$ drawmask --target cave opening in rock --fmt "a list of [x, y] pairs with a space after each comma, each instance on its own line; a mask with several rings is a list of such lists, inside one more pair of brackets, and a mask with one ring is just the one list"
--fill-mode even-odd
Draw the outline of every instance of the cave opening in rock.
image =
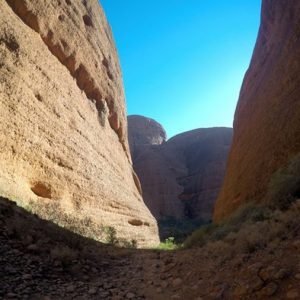
[[130, 220], [129, 219], [128, 223], [133, 226], [142, 226], [143, 224], [144, 223], [140, 220], [134, 219]]
[[52, 199], [52, 190], [50, 185], [46, 183], [40, 182], [36, 182], [32, 185], [31, 189], [33, 193], [39, 197], [43, 198]]

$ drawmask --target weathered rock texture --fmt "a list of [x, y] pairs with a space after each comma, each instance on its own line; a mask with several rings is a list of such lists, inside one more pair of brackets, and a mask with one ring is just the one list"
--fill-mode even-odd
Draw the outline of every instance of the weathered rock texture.
[[[51, 205], [58, 216], [47, 215], [47, 211], [43, 213], [46, 218], [59, 220], [63, 225], [77, 227], [78, 223], [87, 225], [93, 222], [98, 229], [101, 225], [114, 227], [117, 231], [118, 237], [137, 241], [140, 246], [152, 245], [158, 242], [156, 222], [144, 204], [137, 187], [139, 183], [132, 169], [127, 138], [127, 124], [122, 80], [118, 59], [110, 29], [103, 12], [97, 0], [76, 1], [62, 0], [47, 1], [43, 0], [7, 0], [0, 3], [0, 129], [0, 192], [24, 206], [37, 207], [38, 213]], [[67, 224], [70, 216], [74, 220], [74, 224]]]
[[129, 140], [132, 153], [134, 168], [141, 181], [143, 196], [145, 202], [154, 216], [158, 219], [162, 219], [166, 217], [173, 217], [178, 219], [189, 218], [189, 219], [198, 218], [202, 219], [206, 221], [211, 219], [212, 215], [213, 206], [222, 183], [226, 165], [227, 156], [231, 142], [232, 133], [232, 129], [228, 128], [220, 128], [198, 129], [180, 134], [172, 138], [166, 142], [166, 135], [162, 126], [153, 120], [140, 116], [128, 116]]
[[250, 67], [245, 77], [240, 96], [235, 116], [233, 145], [230, 153], [228, 168], [226, 172], [226, 178], [215, 209], [214, 220], [220, 221], [241, 205], [250, 201], [264, 201], [271, 175], [279, 168], [285, 165], [287, 161], [300, 151], [300, 26], [300, 2], [295, 0], [289, 1], [278, 1], [264, 0], [262, 8], [262, 19], [257, 42]]

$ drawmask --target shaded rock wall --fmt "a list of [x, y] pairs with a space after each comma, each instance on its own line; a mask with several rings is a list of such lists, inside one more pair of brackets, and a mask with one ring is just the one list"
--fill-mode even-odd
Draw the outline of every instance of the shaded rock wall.
[[143, 197], [150, 210], [157, 219], [162, 219], [166, 217], [173, 217], [177, 219], [189, 218], [187, 219], [199, 218], [207, 221], [211, 219], [213, 206], [223, 180], [227, 156], [231, 142], [232, 129], [228, 128], [220, 128], [198, 129], [180, 134], [165, 142], [166, 138], [165, 132], [161, 125], [151, 119], [140, 116], [128, 116], [129, 132], [129, 140], [133, 158], [134, 168], [141, 182], [143, 193]]
[[[29, 208], [38, 207], [37, 211], [49, 206], [55, 207], [55, 212], [69, 215], [77, 220], [72, 226], [87, 218], [98, 226], [111, 226], [117, 229], [118, 237], [137, 241], [141, 247], [158, 243], [157, 223], [144, 204], [138, 188], [139, 183], [132, 169], [127, 137], [127, 123], [122, 78], [118, 59], [110, 29], [103, 12], [97, 0], [78, 1], [7, 0], [0, 3], [0, 104], [0, 194], [15, 200], [20, 204]], [[56, 219], [63, 223], [63, 217], [46, 215], [45, 218]]]
[[128, 126], [128, 138], [130, 146], [130, 149], [133, 159], [139, 155], [139, 151], [142, 151], [150, 145], [159, 145], [165, 142], [167, 138], [166, 132], [165, 131], [161, 124], [150, 118], [142, 117], [138, 115], [132, 115], [127, 118], [129, 119]]
[[224, 184], [215, 208], [214, 219], [219, 221], [226, 217], [238, 207], [250, 201], [262, 202], [265, 198], [268, 184], [273, 173], [279, 168], [285, 165], [287, 161], [300, 151], [300, 35], [300, 2], [295, 0], [289, 1], [279, 1], [263, 0], [261, 24], [257, 41], [250, 67], [245, 77], [235, 115], [234, 128], [234, 137]]

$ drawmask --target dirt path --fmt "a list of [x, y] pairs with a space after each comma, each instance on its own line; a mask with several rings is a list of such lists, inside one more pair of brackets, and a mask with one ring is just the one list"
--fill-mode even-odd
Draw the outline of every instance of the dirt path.
[[300, 231], [294, 228], [287, 232], [287, 238], [280, 242], [279, 246], [269, 245], [261, 251], [245, 254], [239, 254], [229, 258], [222, 254], [223, 249], [217, 249], [208, 247], [172, 252], [166, 252], [150, 250], [125, 250], [103, 245], [76, 235], [31, 215], [2, 198], [0, 204], [0, 299], [146, 299], [188, 299], [300, 299]]

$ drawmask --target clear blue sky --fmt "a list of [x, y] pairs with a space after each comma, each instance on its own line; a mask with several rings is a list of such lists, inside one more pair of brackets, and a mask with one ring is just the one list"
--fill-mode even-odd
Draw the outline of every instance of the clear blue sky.
[[249, 65], [259, 26], [261, 0], [126, 0], [101, 0], [112, 29], [120, 57], [125, 87], [128, 114], [138, 114], [153, 118], [162, 124], [166, 130], [169, 137], [181, 132], [203, 127], [224, 126], [231, 127], [234, 113], [241, 85], [245, 72]]

